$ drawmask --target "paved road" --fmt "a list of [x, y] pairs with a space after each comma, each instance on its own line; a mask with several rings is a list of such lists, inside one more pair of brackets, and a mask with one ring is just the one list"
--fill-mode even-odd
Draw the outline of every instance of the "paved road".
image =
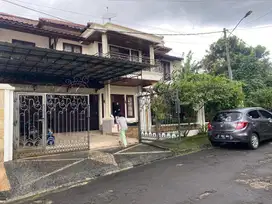
[[158, 162], [145, 166], [136, 168], [128, 171], [105, 177], [83, 186], [56, 193], [40, 198], [35, 201], [26, 201], [25, 203], [78, 204], [180, 204], [272, 204], [272, 144], [269, 143], [262, 146], [258, 150], [254, 151], [247, 150], [243, 148], [219, 149], [214, 149], [176, 158]]

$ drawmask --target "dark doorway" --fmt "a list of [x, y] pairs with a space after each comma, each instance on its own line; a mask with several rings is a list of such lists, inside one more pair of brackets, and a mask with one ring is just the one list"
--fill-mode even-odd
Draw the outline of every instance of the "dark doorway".
[[98, 113], [99, 109], [99, 99], [98, 95], [90, 95], [90, 130], [99, 130], [99, 117]]
[[120, 113], [125, 116], [125, 108], [124, 95], [111, 94], [113, 95], [111, 95], [112, 109], [112, 114], [114, 117], [118, 115]]

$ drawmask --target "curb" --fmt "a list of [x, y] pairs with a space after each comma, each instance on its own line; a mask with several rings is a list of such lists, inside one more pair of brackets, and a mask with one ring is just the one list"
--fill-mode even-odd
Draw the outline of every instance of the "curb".
[[[38, 195], [46, 195], [50, 193], [57, 192], [58, 192], [81, 186], [86, 185], [92, 181], [104, 176], [108, 176], [114, 174], [131, 169], [135, 166], [131, 166], [131, 167], [124, 168], [119, 170], [111, 171], [108, 172], [104, 174], [90, 178], [77, 181], [64, 184], [53, 188], [49, 188], [43, 191], [35, 192], [36, 193], [31, 193], [11, 199], [7, 200], [0, 200], [0, 203], [8, 204], [11, 203], [11, 204], [17, 202], [15, 201], [19, 202], [21, 201], [30, 199]], [[7, 194], [9, 194], [8, 191]], [[0, 193], [2, 193], [1, 191]]]
[[95, 180], [102, 177], [112, 175], [121, 172], [129, 170], [137, 167], [144, 166], [151, 163], [174, 157], [172, 153], [171, 155], [162, 157], [163, 158], [157, 158], [153, 160], [149, 161], [137, 162], [134, 164], [130, 164], [132, 163], [125, 162], [118, 164], [118, 168], [117, 170], [113, 170], [99, 175], [94, 176], [89, 178], [67, 183], [65, 184], [54, 187], [48, 188], [44, 190], [38, 191], [31, 193], [26, 194], [22, 196], [19, 196], [14, 198], [8, 199], [10, 196], [10, 192], [0, 192], [0, 199], [0, 203], [11, 204], [15, 203], [19, 203], [23, 201], [31, 200], [37, 196], [41, 196], [46, 195], [52, 193], [64, 191], [73, 188], [80, 186], [86, 185]]
[[[172, 159], [180, 156], [190, 154], [208, 149], [212, 149], [212, 148], [204, 146], [200, 146], [200, 148], [196, 151], [191, 150], [187, 149], [183, 153], [175, 154], [173, 151], [169, 156], [165, 155], [165, 156], [161, 158], [157, 158], [153, 160], [140, 162], [135, 162], [137, 163], [133, 164], [129, 162], [125, 162], [118, 164], [118, 169], [114, 170], [98, 175], [85, 179], [80, 180], [64, 184], [54, 187], [53, 187], [33, 193], [26, 194], [22, 196], [19, 196], [14, 198], [8, 199], [10, 196], [10, 192], [0, 192], [0, 203], [5, 203], [9, 204], [22, 202], [23, 201], [31, 200], [37, 196], [43, 196], [52, 193], [64, 191], [73, 188], [81, 186], [86, 185], [95, 180], [102, 177], [112, 175], [121, 172], [125, 171], [142, 166], [143, 166], [156, 162], [164, 160]], [[162, 148], [165, 149], [167, 148]]]

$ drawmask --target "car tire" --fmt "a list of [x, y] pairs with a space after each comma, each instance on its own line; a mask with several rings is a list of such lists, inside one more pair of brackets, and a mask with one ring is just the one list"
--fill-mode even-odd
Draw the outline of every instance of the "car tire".
[[213, 147], [219, 147], [220, 145], [220, 143], [211, 141], [210, 142]]
[[252, 133], [250, 137], [249, 136], [249, 141], [248, 145], [250, 149], [254, 150], [258, 149], [260, 143], [258, 135], [256, 133]]

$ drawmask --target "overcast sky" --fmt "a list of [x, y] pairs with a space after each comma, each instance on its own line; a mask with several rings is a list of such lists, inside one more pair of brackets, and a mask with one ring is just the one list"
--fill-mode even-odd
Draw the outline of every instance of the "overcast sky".
[[[205, 32], [223, 30], [224, 27], [232, 29], [240, 19], [244, 16], [247, 11], [252, 10], [252, 14], [242, 22], [234, 34], [241, 38], [248, 44], [254, 46], [260, 44], [265, 46], [272, 52], [272, 42], [271, 38], [272, 32], [272, 0], [176, 0], [100, 0], [100, 2], [93, 0], [38, 0], [34, 1], [28, 0], [8, 0], [21, 5], [35, 9], [75, 22], [85, 24], [89, 22], [103, 23], [102, 17], [107, 11], [108, 6], [109, 12], [108, 16], [115, 16], [111, 22], [120, 24], [144, 31], [155, 33], [184, 33]], [[199, 60], [203, 57], [210, 44], [224, 34], [220, 33], [218, 34], [195, 36], [165, 36], [166, 45], [173, 48], [172, 54], [180, 57], [184, 51], [186, 53], [191, 49], [195, 54], [195, 59]], [[46, 15], [25, 9], [0, 0], [0, 12], [4, 12], [12, 14], [36, 19], [41, 16], [48, 17]]]

